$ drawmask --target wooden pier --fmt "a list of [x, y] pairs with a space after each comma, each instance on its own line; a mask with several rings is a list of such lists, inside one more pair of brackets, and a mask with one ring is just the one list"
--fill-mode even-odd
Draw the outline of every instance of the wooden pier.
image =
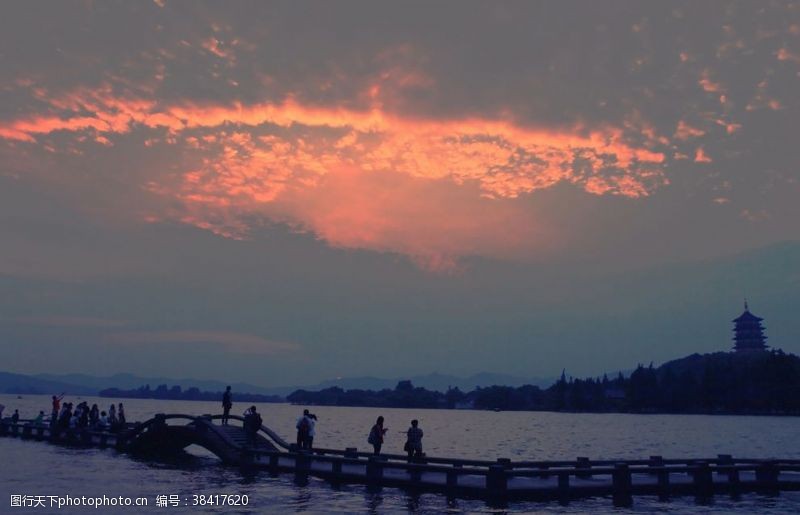
[[[563, 502], [581, 498], [603, 496], [612, 498], [615, 505], [626, 506], [632, 503], [634, 496], [647, 495], [666, 500], [674, 496], [691, 495], [702, 499], [722, 494], [735, 496], [748, 492], [777, 493], [781, 491], [800, 490], [800, 459], [743, 459], [725, 455], [705, 459], [665, 459], [659, 456], [638, 460], [591, 460], [586, 457], [563, 461], [513, 461], [501, 458], [494, 461], [426, 457], [410, 460], [404, 455], [383, 454], [378, 456], [352, 448], [343, 450], [327, 449], [300, 450], [263, 425], [254, 439], [248, 437], [240, 425], [220, 425], [215, 423], [221, 416], [158, 415], [143, 423], [129, 424], [118, 432], [77, 429], [58, 431], [47, 425], [34, 425], [24, 420], [14, 424], [7, 419], [0, 423], [0, 436], [37, 440], [84, 447], [110, 447], [125, 452], [160, 456], [181, 451], [190, 444], [200, 445], [216, 455], [226, 464], [265, 469], [273, 474], [292, 473], [300, 484], [313, 475], [335, 483], [353, 483], [440, 492], [451, 497], [479, 498], [497, 502], [520, 500], [557, 500]], [[231, 421], [243, 422], [242, 417], [230, 416]]]

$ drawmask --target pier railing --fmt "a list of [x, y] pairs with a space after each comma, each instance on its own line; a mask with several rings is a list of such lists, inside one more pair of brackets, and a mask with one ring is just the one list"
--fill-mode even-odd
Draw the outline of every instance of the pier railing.
[[[800, 489], [800, 459], [773, 459], [736, 458], [725, 454], [699, 459], [667, 459], [657, 455], [642, 459], [616, 460], [579, 457], [574, 460], [537, 460], [513, 461], [509, 459], [483, 460], [423, 456], [411, 459], [404, 455], [390, 454], [375, 455], [352, 448], [302, 450], [287, 442], [265, 425], [258, 432], [274, 444], [274, 451], [255, 448], [229, 439], [222, 441], [227, 461], [243, 466], [264, 468], [272, 473], [293, 472], [300, 481], [310, 475], [322, 477], [334, 482], [350, 482], [438, 491], [454, 496], [499, 499], [555, 499], [563, 501], [586, 496], [611, 496], [618, 505], [630, 504], [634, 495], [653, 495], [664, 499], [674, 495], [695, 495], [701, 497], [722, 493], [736, 494], [749, 491], [770, 492]], [[108, 447], [129, 451], [139, 437], [175, 422], [180, 422], [179, 431], [196, 431], [195, 436], [207, 431], [222, 415], [193, 416], [181, 414], [160, 414], [143, 423], [128, 424], [114, 432], [85, 429], [59, 429], [22, 420], [15, 424], [6, 419], [0, 423], [0, 436], [15, 436], [85, 446]], [[244, 417], [230, 416], [230, 420], [244, 423]]]

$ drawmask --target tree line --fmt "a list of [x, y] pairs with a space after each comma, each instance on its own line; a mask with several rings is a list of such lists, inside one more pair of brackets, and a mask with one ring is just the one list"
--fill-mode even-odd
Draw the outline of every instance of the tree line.
[[336, 387], [315, 391], [297, 390], [286, 398], [292, 403], [310, 405], [414, 408], [571, 411], [576, 412], [683, 413], [756, 414], [800, 414], [800, 357], [777, 350], [767, 352], [696, 354], [657, 367], [640, 365], [627, 376], [620, 373], [611, 378], [607, 376], [580, 379], [568, 377], [565, 370], [553, 385], [544, 389], [531, 385], [516, 387], [500, 386], [478, 387], [468, 393], [455, 388], [440, 392], [414, 386], [410, 381], [400, 381], [394, 390], [346, 390]]
[[[99, 392], [99, 397], [146, 399], [181, 400], [204, 401], [218, 401], [222, 399], [223, 392], [216, 392], [202, 391], [195, 387], [191, 387], [185, 390], [179, 385], [168, 387], [165, 383], [152, 390], [149, 384], [138, 388], [127, 390], [112, 388], [105, 389]], [[255, 402], [274, 403], [285, 402], [282, 396], [235, 392], [235, 400], [245, 402]]]

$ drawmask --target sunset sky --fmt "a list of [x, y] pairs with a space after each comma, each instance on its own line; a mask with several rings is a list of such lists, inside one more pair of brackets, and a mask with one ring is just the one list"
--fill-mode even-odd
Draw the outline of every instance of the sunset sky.
[[526, 376], [587, 375], [730, 347], [730, 320], [740, 313], [744, 296], [765, 322], [770, 345], [800, 353], [800, 3], [796, 2], [696, 2], [580, 1], [302, 2], [87, 2], [6, 2], [0, 8], [0, 370], [23, 373], [70, 372], [240, 379], [263, 385], [305, 384], [341, 376], [395, 377], [436, 371], [460, 375], [486, 371]]

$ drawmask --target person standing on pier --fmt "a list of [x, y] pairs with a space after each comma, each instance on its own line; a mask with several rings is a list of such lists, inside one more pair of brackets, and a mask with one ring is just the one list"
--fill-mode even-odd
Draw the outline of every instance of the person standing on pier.
[[232, 399], [231, 386], [227, 386], [226, 390], [223, 394], [222, 401], [223, 412], [223, 416], [221, 420], [221, 425], [228, 425], [229, 421], [229, 417], [230, 411], [232, 407]]
[[124, 427], [126, 423], [126, 418], [123, 403], [119, 402], [118, 407], [117, 416], [120, 426]]
[[372, 445], [374, 450], [373, 454], [377, 456], [380, 454], [381, 449], [387, 429], [383, 427], [384, 421], [384, 416], [379, 416], [372, 428], [368, 437], [368, 442]]
[[60, 396], [52, 395], [52, 406], [51, 421], [56, 421], [60, 418], [61, 402], [65, 394], [63, 392]]
[[300, 449], [311, 449], [313, 445], [313, 439], [315, 435], [315, 427], [316, 415], [310, 414], [308, 409], [305, 409], [302, 416], [298, 418], [296, 425], [297, 433], [297, 447]]
[[411, 421], [411, 426], [407, 432], [407, 440], [404, 449], [407, 452], [409, 460], [413, 459], [413, 458], [422, 456], [422, 441], [423, 433], [422, 429], [418, 427], [418, 420], [415, 419]]
[[247, 438], [249, 444], [255, 447], [257, 444], [256, 436], [262, 425], [263, 421], [261, 417], [257, 412], [255, 404], [244, 413], [244, 427]]
[[94, 403], [89, 413], [89, 421], [91, 426], [94, 427], [98, 425], [100, 415], [99, 410], [99, 409], [96, 403]]
[[315, 427], [317, 419], [316, 414], [309, 414], [309, 422], [310, 424], [308, 434], [305, 443], [305, 449], [311, 450], [313, 446], [313, 442], [315, 437]]
[[17, 408], [16, 410], [15, 408], [14, 412], [11, 417], [11, 421], [13, 424], [17, 424], [19, 420], [20, 416]]
[[109, 408], [108, 415], [108, 420], [110, 427], [111, 425], [112, 430], [116, 428], [117, 422], [116, 408], [114, 404], [112, 403]]
[[309, 430], [310, 424], [308, 417], [309, 413], [308, 409], [305, 409], [302, 416], [297, 419], [296, 425], [297, 435], [296, 442], [298, 449], [303, 449], [305, 444]]

